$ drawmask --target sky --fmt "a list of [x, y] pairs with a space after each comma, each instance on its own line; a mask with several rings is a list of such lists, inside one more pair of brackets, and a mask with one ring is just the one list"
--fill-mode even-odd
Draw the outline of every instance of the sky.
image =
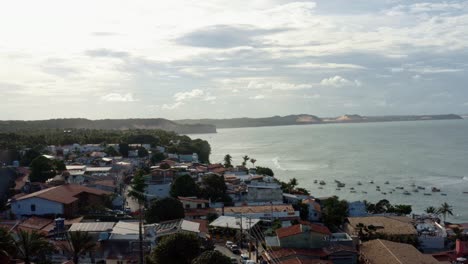
[[304, 1], [268, 0], [230, 1], [168, 1], [110, 1], [17, 0], [0, 2], [0, 120], [28, 120], [78, 117], [94, 119], [113, 118], [165, 118], [169, 119], [255, 117], [295, 114], [312, 114], [325, 117], [353, 114], [366, 115], [468, 113], [468, 1], [330, 0]]

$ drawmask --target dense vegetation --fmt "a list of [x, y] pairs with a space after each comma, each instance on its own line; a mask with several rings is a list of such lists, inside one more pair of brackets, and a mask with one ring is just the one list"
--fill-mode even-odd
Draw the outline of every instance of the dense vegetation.
[[208, 163], [211, 150], [209, 143], [207, 141], [199, 139], [192, 140], [187, 136], [179, 135], [174, 132], [154, 129], [150, 130], [143, 129], [129, 130], [108, 130], [86, 129], [65, 130], [59, 129], [36, 129], [32, 130], [24, 130], [13, 132], [0, 132], [0, 150], [3, 150], [3, 155], [0, 156], [1, 160], [6, 161], [17, 160], [21, 159], [19, 151], [25, 148], [31, 148], [35, 151], [25, 156], [27, 161], [24, 165], [28, 165], [39, 153], [44, 151], [44, 146], [51, 145], [67, 145], [75, 143], [82, 144], [100, 144], [104, 145], [118, 143], [124, 151], [129, 144], [150, 144], [154, 147], [159, 145], [167, 147], [167, 151], [171, 153], [184, 154], [198, 153], [200, 162]]

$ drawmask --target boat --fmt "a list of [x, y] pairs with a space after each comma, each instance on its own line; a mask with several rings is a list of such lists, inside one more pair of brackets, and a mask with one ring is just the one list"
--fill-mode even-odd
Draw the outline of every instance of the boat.
[[430, 193], [424, 193], [424, 195], [429, 196], [433, 194]]
[[345, 185], [345, 184], [340, 182], [340, 183], [337, 184], [337, 186], [341, 188], [346, 186]]
[[384, 185], [385, 184], [389, 184], [389, 181], [385, 181]]
[[411, 195], [411, 193], [407, 191], [404, 191], [403, 194], [406, 195]]
[[421, 190], [425, 190], [425, 187], [421, 186], [417, 186], [417, 188]]
[[390, 191], [388, 192], [391, 194], [394, 192]]
[[441, 193], [442, 196], [447, 196], [447, 194], [445, 193]]
[[318, 189], [323, 189], [323, 187], [321, 186], [319, 186]]
[[368, 182], [371, 184], [374, 184], [374, 181], [372, 180]]
[[351, 187], [350, 190], [354, 190], [354, 187]]
[[352, 193], [356, 193], [356, 191], [354, 190], [349, 191]]
[[386, 192], [382, 192], [381, 194], [386, 195], [387, 193]]
[[323, 180], [318, 183], [321, 185], [326, 185], [325, 180], [324, 182]]
[[397, 186], [399, 187], [395, 187], [395, 189], [399, 189], [403, 190], [404, 188], [405, 187]]
[[440, 189], [435, 187], [432, 187], [431, 191], [432, 189], [432, 192], [440, 192]]
[[468, 191], [463, 191], [464, 194], [468, 194]]
[[413, 184], [412, 182], [411, 187], [415, 187], [416, 186], [414, 182]]
[[334, 180], [336, 183], [340, 183], [340, 181], [338, 180]]
[[418, 189], [414, 189], [413, 192], [419, 192], [419, 190]]
[[338, 191], [342, 190], [340, 188], [336, 188], [337, 192]]
[[367, 194], [367, 192], [366, 191], [362, 191], [363, 194]]
[[361, 185], [363, 184], [359, 181], [358, 180], [357, 185]]
[[319, 182], [316, 180], [314, 180], [314, 183], [317, 184]]

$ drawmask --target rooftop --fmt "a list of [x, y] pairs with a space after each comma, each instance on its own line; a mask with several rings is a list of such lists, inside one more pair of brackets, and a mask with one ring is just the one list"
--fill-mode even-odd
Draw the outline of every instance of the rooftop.
[[[249, 206], [227, 207], [224, 208], [224, 212], [233, 214], [237, 213], [241, 213], [245, 214], [254, 213], [277, 212], [283, 212], [294, 213], [295, 211], [291, 204], [282, 204], [280, 205], [271, 205]], [[222, 208], [217, 208], [218, 213], [222, 213]]]
[[311, 224], [298, 224], [287, 227], [280, 228], [276, 230], [276, 235], [277, 233], [278, 238], [282, 238], [299, 234], [304, 233], [309, 231], [323, 234], [328, 235], [332, 234], [331, 233], [327, 227], [320, 225], [309, 223]]
[[357, 225], [362, 224], [366, 226], [374, 225], [377, 229], [377, 232], [395, 235], [417, 235], [417, 232], [412, 223], [412, 219], [407, 217], [382, 216], [369, 216], [365, 217], [349, 217], [347, 218], [351, 226], [355, 229]]
[[418, 251], [414, 246], [407, 244], [393, 242], [385, 240], [378, 239], [369, 241], [363, 243], [360, 249], [361, 255], [367, 260], [369, 264], [435, 264], [439, 263], [436, 259], [429, 255], [425, 255]]
[[18, 201], [27, 199], [32, 198], [40, 198], [48, 200], [65, 204], [69, 204], [79, 199], [76, 196], [82, 193], [90, 193], [96, 195], [105, 195], [111, 193], [104, 191], [79, 185], [73, 184], [66, 184], [38, 191], [21, 197], [17, 199]]

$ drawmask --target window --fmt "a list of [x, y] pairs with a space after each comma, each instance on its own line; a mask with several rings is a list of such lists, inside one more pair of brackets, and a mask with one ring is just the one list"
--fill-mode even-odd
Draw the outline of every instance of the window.
[[33, 204], [31, 206], [31, 211], [34, 212], [36, 211], [36, 206], [37, 205]]

